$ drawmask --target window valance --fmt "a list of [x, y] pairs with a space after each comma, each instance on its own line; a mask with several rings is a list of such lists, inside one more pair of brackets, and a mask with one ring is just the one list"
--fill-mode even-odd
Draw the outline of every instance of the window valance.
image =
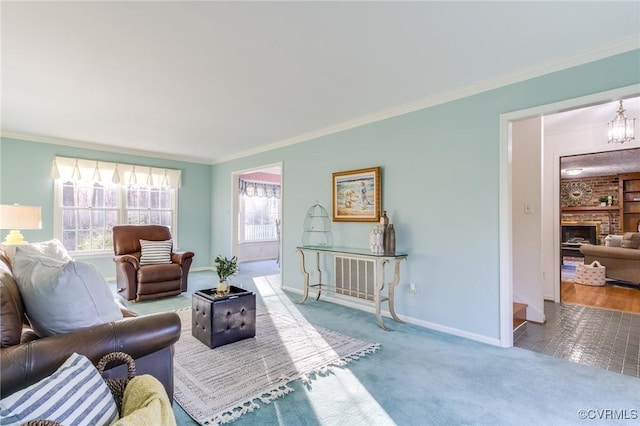
[[54, 180], [61, 179], [65, 180], [108, 183], [116, 184], [178, 188], [181, 184], [181, 170], [177, 169], [159, 168], [147, 166], [91, 160], [75, 158], [55, 156], [53, 160], [51, 175]]
[[240, 178], [239, 181], [239, 192], [241, 195], [245, 195], [249, 197], [261, 197], [281, 199], [281, 185], [278, 183], [267, 183], [248, 180]]

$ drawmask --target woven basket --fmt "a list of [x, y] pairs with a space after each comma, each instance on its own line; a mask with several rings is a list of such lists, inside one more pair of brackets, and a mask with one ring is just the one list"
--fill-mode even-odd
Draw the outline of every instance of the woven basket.
[[104, 370], [108, 363], [115, 361], [124, 361], [127, 365], [128, 370], [127, 377], [114, 379], [108, 378], [104, 378], [104, 380], [111, 392], [119, 410], [121, 410], [122, 404], [122, 398], [126, 387], [129, 382], [136, 374], [135, 360], [131, 356], [123, 352], [112, 352], [102, 357], [97, 366], [99, 373], [104, 376]]

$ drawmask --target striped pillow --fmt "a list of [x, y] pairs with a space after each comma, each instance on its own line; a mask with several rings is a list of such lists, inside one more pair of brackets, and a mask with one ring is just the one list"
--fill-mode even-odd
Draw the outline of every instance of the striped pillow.
[[140, 240], [141, 248], [141, 254], [140, 265], [163, 264], [171, 263], [172, 240], [158, 241]]
[[0, 401], [0, 424], [19, 424], [33, 420], [52, 420], [63, 425], [109, 425], [119, 418], [118, 408], [109, 389], [98, 371], [85, 356], [73, 353], [56, 372], [40, 381], [5, 398]]

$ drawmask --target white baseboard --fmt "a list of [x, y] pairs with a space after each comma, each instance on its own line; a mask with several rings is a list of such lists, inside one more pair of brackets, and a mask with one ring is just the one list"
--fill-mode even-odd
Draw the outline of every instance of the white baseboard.
[[215, 269], [214, 268], [210, 266], [211, 267], [206, 267], [190, 268], [190, 271], [198, 272], [201, 271], [215, 271]]
[[[499, 338], [492, 338], [482, 335], [477, 334], [431, 322], [420, 320], [415, 318], [402, 315], [398, 315], [399, 318], [407, 323], [413, 324], [428, 329], [445, 333], [496, 346], [501, 346]], [[365, 301], [361, 303], [356, 300], [349, 300], [339, 297], [332, 297], [332, 295], [324, 293], [321, 298], [321, 300], [327, 301], [352, 308], [358, 309], [366, 312], [375, 313], [375, 307]], [[303, 290], [298, 288], [294, 288], [283, 286], [282, 290], [298, 294], [303, 294]], [[391, 318], [390, 312], [383, 310], [381, 312], [384, 317]], [[312, 290], [309, 295], [311, 299], [316, 293]]]

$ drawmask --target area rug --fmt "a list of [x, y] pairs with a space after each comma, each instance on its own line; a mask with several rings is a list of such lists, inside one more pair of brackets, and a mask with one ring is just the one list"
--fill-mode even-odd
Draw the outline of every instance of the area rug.
[[174, 369], [174, 399], [194, 420], [203, 425], [215, 425], [232, 421], [244, 414], [260, 407], [259, 402], [266, 404], [292, 391], [286, 384], [296, 379], [309, 380], [315, 376], [327, 373], [332, 366], [343, 366], [352, 360], [358, 359], [379, 349], [379, 344], [367, 343], [286, 315], [270, 312], [265, 308], [258, 307], [256, 314], [256, 337], [211, 349], [191, 335], [191, 308], [177, 311], [181, 318], [182, 330], [180, 339], [175, 346]]

